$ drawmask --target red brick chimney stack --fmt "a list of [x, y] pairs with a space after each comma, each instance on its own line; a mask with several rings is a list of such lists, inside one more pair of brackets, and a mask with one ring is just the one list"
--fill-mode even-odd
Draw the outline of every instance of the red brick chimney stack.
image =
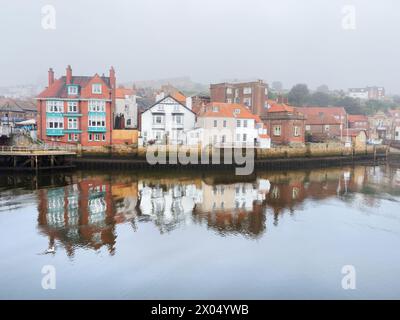
[[109, 72], [110, 82], [111, 87], [114, 89], [116, 88], [116, 82], [115, 71], [113, 67], [111, 67]]
[[48, 86], [51, 86], [54, 82], [54, 72], [52, 68], [49, 68], [48, 73]]
[[72, 70], [70, 65], [68, 65], [66, 69], [66, 84], [71, 84], [72, 82]]

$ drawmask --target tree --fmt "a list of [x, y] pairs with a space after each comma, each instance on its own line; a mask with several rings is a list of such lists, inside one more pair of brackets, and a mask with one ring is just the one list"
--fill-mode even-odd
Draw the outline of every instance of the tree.
[[331, 105], [332, 100], [331, 96], [327, 93], [321, 92], [314, 92], [309, 98], [309, 104], [315, 106], [327, 106]]
[[288, 94], [288, 98], [289, 102], [290, 103], [297, 106], [301, 106], [305, 104], [308, 100], [309, 96], [309, 92], [308, 88], [306, 84], [296, 84], [296, 85], [292, 87], [292, 88]]
[[317, 92], [326, 93], [324, 94], [329, 94], [329, 87], [327, 85], [323, 84], [323, 85], [318, 86], [316, 90]]
[[393, 102], [397, 104], [400, 104], [400, 95], [394, 95], [393, 98]]

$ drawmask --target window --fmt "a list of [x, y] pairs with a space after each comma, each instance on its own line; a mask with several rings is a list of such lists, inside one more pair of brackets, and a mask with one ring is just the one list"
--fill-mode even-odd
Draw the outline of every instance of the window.
[[93, 140], [93, 134], [91, 133], [89, 133], [89, 139], [88, 137], [89, 141], [91, 141]]
[[295, 126], [293, 128], [293, 135], [296, 137], [300, 136], [300, 128], [301, 127]]
[[325, 131], [329, 131], [330, 127], [329, 123], [328, 125], [324, 125], [324, 129]]
[[64, 102], [62, 101], [47, 101], [46, 104], [46, 108], [47, 112], [56, 113], [63, 113], [64, 109]]
[[246, 142], [247, 140], [247, 134], [243, 134], [243, 142]]
[[89, 133], [89, 141], [105, 141], [105, 134], [100, 134], [96, 133], [96, 134]]
[[78, 129], [78, 119], [76, 118], [68, 118], [68, 129]]
[[247, 122], [247, 120], [243, 120], [243, 126], [246, 127], [247, 127], [248, 120]]
[[227, 125], [227, 121], [225, 120], [223, 120], [223, 127], [226, 127]]
[[46, 128], [49, 129], [63, 129], [63, 117], [47, 117], [46, 122]]
[[74, 101], [69, 101], [68, 104], [68, 112], [73, 113], [77, 113], [78, 111], [78, 102]]
[[281, 136], [281, 126], [279, 125], [275, 126], [274, 125], [273, 130], [274, 136]]
[[252, 104], [252, 99], [250, 98], [244, 98], [243, 100], [243, 104], [247, 106], [251, 106]]
[[224, 143], [226, 142], [226, 137], [227, 136], [223, 135], [222, 136], [221, 142]]
[[153, 124], [163, 124], [163, 116], [159, 115], [155, 115], [154, 117], [153, 115]]
[[240, 114], [240, 110], [241, 109], [237, 108], [235, 109], [234, 110], [235, 115], [236, 114]]
[[305, 127], [306, 131], [310, 131], [311, 130], [311, 126], [310, 125], [306, 125]]
[[159, 140], [161, 139], [161, 134], [158, 130], [156, 133], [156, 139]]
[[213, 106], [212, 109], [213, 112], [218, 112], [219, 110], [219, 108], [217, 106]]
[[68, 141], [78, 141], [79, 139], [79, 138], [78, 134], [68, 134]]
[[102, 141], [105, 141], [106, 139], [106, 135], [104, 134], [102, 134]]
[[217, 127], [217, 120], [214, 120], [213, 122], [213, 126], [216, 127]]
[[160, 111], [164, 111], [164, 105], [162, 104], [158, 104], [157, 106], [157, 110]]
[[68, 95], [77, 95], [78, 93], [78, 86], [68, 86]]
[[226, 90], [226, 94], [232, 94], [232, 88], [227, 88]]
[[243, 90], [243, 94], [251, 94], [252, 90], [251, 87], [245, 87]]
[[236, 137], [236, 141], [240, 141], [240, 134], [237, 134]]
[[237, 120], [236, 127], [240, 127], [241, 125], [241, 121], [239, 120]]
[[268, 88], [265, 88], [265, 95], [268, 96]]
[[182, 124], [182, 115], [175, 115], [173, 117], [175, 125], [176, 124]]
[[105, 112], [105, 100], [89, 100], [89, 112]]
[[232, 99], [230, 98], [228, 98], [227, 101], [227, 103], [232, 103]]
[[101, 94], [102, 92], [102, 88], [101, 84], [92, 84], [92, 93], [95, 94]]
[[104, 115], [89, 115], [88, 120], [88, 126], [91, 127], [104, 127], [106, 126], [106, 122], [105, 117]]
[[132, 125], [131, 124], [131, 119], [127, 119], [126, 124], [128, 126]]

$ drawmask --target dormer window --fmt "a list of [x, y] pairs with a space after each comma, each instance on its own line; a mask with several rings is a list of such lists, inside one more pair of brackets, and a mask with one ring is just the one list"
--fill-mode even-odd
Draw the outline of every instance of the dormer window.
[[92, 93], [95, 94], [101, 94], [102, 92], [102, 88], [101, 84], [92, 84]]
[[78, 86], [74, 86], [76, 85], [72, 86], [68, 86], [68, 95], [78, 95]]
[[240, 114], [240, 109], [235, 109], [234, 112], [236, 114]]
[[218, 112], [219, 110], [219, 108], [217, 106], [213, 106], [212, 109], [213, 112]]

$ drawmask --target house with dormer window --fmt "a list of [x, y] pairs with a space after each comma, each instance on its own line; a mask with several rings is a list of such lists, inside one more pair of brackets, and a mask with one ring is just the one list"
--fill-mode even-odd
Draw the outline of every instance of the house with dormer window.
[[115, 89], [116, 85], [115, 70], [111, 68], [108, 77], [96, 74], [93, 76], [73, 76], [71, 65], [66, 68], [66, 75], [56, 79], [54, 77], [54, 71], [49, 68], [48, 75], [48, 87], [37, 96], [37, 105], [38, 117], [37, 121], [38, 131], [38, 139], [47, 142], [55, 142], [77, 144], [84, 146], [102, 146], [111, 144], [113, 123], [112, 116], [115, 104]]

